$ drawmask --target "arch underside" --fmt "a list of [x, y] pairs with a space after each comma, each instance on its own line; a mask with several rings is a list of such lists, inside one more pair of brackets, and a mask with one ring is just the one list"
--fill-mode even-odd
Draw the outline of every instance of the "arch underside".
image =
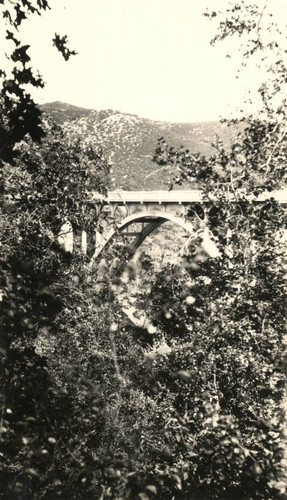
[[[128, 236], [132, 235], [136, 237], [129, 246], [129, 250], [128, 253], [130, 258], [133, 255], [147, 237], [156, 229], [166, 222], [172, 222], [187, 231], [190, 235], [195, 234], [195, 228], [193, 224], [183, 218], [163, 212], [141, 212], [129, 216], [119, 223], [116, 229], [111, 230], [106, 237], [101, 247], [97, 248], [91, 260], [93, 261], [119, 236], [124, 235]], [[212, 257], [215, 257], [219, 255], [218, 249], [215, 244], [208, 236], [207, 232], [202, 230], [202, 234], [205, 234], [205, 240], [210, 239], [206, 243], [206, 248], [203, 247], [208, 254]], [[134, 223], [142, 223], [142, 230], [136, 233], [125, 233], [125, 230]]]

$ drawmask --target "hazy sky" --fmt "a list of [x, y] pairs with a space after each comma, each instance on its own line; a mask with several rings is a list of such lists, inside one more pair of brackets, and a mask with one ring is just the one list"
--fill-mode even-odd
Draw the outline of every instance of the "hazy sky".
[[[38, 68], [46, 83], [46, 88], [33, 95], [41, 103], [59, 100], [69, 103], [99, 110], [108, 108], [136, 114], [153, 119], [176, 121], [196, 121], [213, 119], [230, 114], [231, 109], [243, 102], [243, 92], [240, 81], [236, 80], [236, 71], [239, 61], [235, 50], [230, 60], [225, 57], [226, 50], [223, 46], [211, 47], [209, 42], [215, 31], [215, 24], [202, 16], [206, 6], [212, 9], [226, 5], [228, 0], [81, 0], [50, 0], [52, 11], [23, 24], [22, 40], [30, 44], [33, 67]], [[55, 32], [68, 35], [70, 48], [77, 51], [78, 55], [65, 62], [60, 54], [52, 46], [51, 40]]]

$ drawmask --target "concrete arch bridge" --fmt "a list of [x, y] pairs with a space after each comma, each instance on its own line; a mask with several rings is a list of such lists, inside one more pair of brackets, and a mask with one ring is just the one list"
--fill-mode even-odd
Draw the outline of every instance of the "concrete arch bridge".
[[[205, 224], [205, 211], [210, 209], [210, 204], [207, 204], [199, 190], [185, 190], [183, 191], [115, 191], [109, 192], [107, 197], [99, 199], [98, 195], [95, 195], [95, 203], [98, 213], [104, 215], [106, 222], [102, 232], [96, 232], [93, 244], [89, 244], [89, 235], [83, 230], [81, 235], [80, 246], [82, 251], [89, 254], [92, 262], [99, 257], [103, 250], [114, 240], [122, 237], [131, 238], [129, 246], [129, 258], [135, 252], [147, 237], [156, 229], [166, 222], [171, 222], [181, 227], [189, 234], [191, 239], [200, 237], [204, 251], [212, 258], [219, 256], [220, 254], [212, 235]], [[65, 246], [66, 250], [71, 251], [77, 246], [71, 225], [67, 222], [62, 227], [59, 241]], [[264, 194], [254, 200], [261, 203], [272, 197], [283, 203], [287, 203], [287, 189], [275, 192]], [[194, 215], [193, 222], [187, 221], [186, 216], [192, 207]]]

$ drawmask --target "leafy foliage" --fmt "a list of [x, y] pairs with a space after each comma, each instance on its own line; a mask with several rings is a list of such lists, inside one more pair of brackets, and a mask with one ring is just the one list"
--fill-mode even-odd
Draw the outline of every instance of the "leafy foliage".
[[[1, 13], [6, 25], [6, 39], [11, 41], [14, 47], [10, 55], [6, 56], [12, 66], [11, 74], [7, 74], [7, 70], [0, 70], [1, 85], [0, 100], [1, 109], [0, 130], [0, 149], [1, 161], [11, 162], [14, 156], [13, 149], [14, 143], [21, 141], [28, 132], [32, 139], [39, 142], [43, 135], [43, 131], [41, 126], [40, 111], [26, 89], [29, 84], [35, 87], [44, 88], [44, 82], [39, 74], [35, 75], [30, 63], [30, 57], [28, 53], [29, 46], [22, 43], [19, 39], [19, 29], [24, 21], [28, 19], [31, 15], [40, 15], [49, 8], [48, 1], [36, 0], [30, 1], [22, 0], [12, 3], [8, 0], [1, 1]], [[76, 53], [66, 48], [67, 37], [61, 37], [55, 33], [54, 44], [63, 55], [66, 60]]]
[[68, 39], [66, 35], [62, 37], [55, 33], [55, 37], [53, 40], [53, 46], [54, 44], [62, 55], [65, 60], [68, 61], [71, 55], [75, 55], [77, 54], [73, 49], [72, 51], [67, 47]]
[[3, 213], [5, 217], [2, 232], [3, 246], [1, 250], [2, 275], [1, 282], [4, 292], [2, 307], [2, 379], [5, 389], [2, 401], [2, 415], [3, 423], [1, 446], [6, 458], [6, 465], [2, 472], [4, 497], [10, 494], [29, 499], [37, 489], [37, 480], [51, 464], [46, 455], [53, 444], [56, 422], [59, 427], [68, 425], [65, 415], [66, 411], [71, 412], [71, 402], [51, 381], [45, 357], [37, 354], [37, 338], [44, 334], [51, 335], [57, 330], [55, 319], [64, 308], [63, 282], [70, 279], [86, 262], [84, 257], [77, 254], [73, 257], [62, 249], [58, 242], [58, 234], [64, 220], [72, 221], [75, 229], [81, 226], [84, 216], [86, 230], [94, 231], [98, 219], [93, 205], [86, 203], [97, 185], [98, 192], [105, 193], [105, 179], [108, 172], [108, 165], [101, 155], [101, 150], [72, 141], [57, 125], [42, 124], [45, 135], [41, 145], [35, 144], [28, 138], [17, 145], [14, 151], [15, 156], [14, 165], [4, 164], [5, 186]]

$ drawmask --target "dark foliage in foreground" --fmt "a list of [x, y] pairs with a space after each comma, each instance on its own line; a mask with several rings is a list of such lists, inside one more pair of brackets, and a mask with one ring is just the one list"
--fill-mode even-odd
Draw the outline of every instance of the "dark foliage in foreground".
[[[7, 165], [6, 225], [3, 232], [5, 245], [2, 259], [4, 271], [3, 330], [3, 381], [5, 385], [1, 450], [6, 462], [2, 470], [3, 498], [160, 498], [164, 499], [205, 498], [284, 498], [286, 460], [284, 442], [284, 417], [281, 401], [284, 394], [284, 325], [285, 321], [283, 251], [281, 232], [286, 223], [286, 213], [275, 200], [257, 203], [248, 200], [246, 190], [239, 199], [230, 198], [230, 169], [221, 185], [220, 198], [216, 198], [218, 168], [224, 171], [226, 155], [220, 149], [205, 167], [204, 186], [209, 175], [210, 189], [204, 211], [191, 211], [190, 217], [198, 227], [202, 224], [209, 226], [222, 255], [211, 261], [200, 248], [200, 240], [195, 239], [186, 250], [182, 265], [170, 265], [158, 272], [150, 265], [136, 272], [141, 284], [138, 289], [129, 281], [113, 277], [113, 273], [90, 267], [86, 257], [76, 253], [72, 256], [61, 248], [56, 240], [62, 218], [72, 218], [76, 228], [82, 212], [82, 196], [87, 196], [88, 188], [80, 166], [78, 170], [71, 159], [79, 150], [61, 135], [63, 153], [59, 157], [58, 128], [50, 133], [41, 147], [20, 146], [17, 164], [12, 170]], [[135, 307], [146, 312], [154, 328], [140, 330], [129, 323], [118, 302], [119, 294], [133, 293]], [[98, 186], [105, 169], [104, 163], [96, 153], [90, 166], [90, 182], [94, 174]], [[48, 206], [45, 201], [52, 188], [56, 194]], [[62, 165], [53, 181], [53, 166]], [[71, 183], [68, 197], [62, 186]], [[81, 150], [82, 160], [92, 152]]]

